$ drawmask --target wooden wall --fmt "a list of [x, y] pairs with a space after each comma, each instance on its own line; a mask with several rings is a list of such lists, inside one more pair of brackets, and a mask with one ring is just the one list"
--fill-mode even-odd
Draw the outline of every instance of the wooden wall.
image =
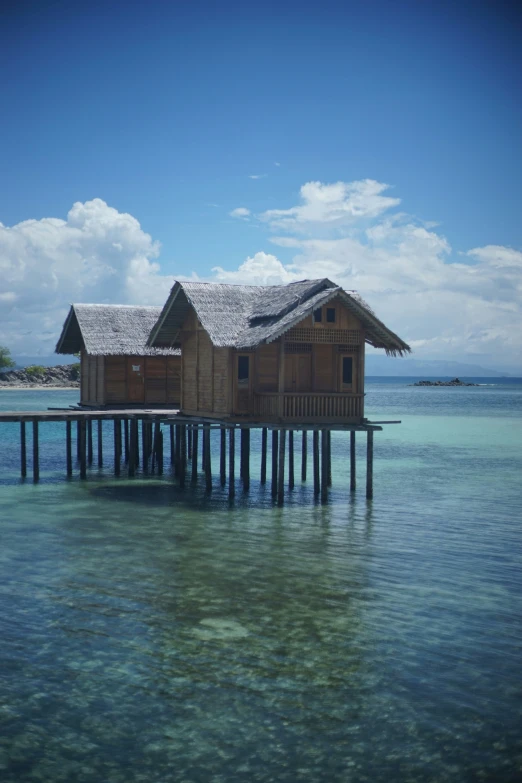
[[[180, 402], [180, 390], [181, 357], [175, 356], [146, 357], [142, 356], [91, 356], [81, 352], [81, 391], [80, 398], [82, 404], [99, 405], [122, 404], [128, 403], [137, 404], [167, 404], [171, 406], [178, 406]], [[133, 367], [139, 367], [139, 372], [134, 372]]]
[[230, 361], [231, 349], [214, 347], [207, 333], [197, 322], [193, 309], [188, 314], [183, 326], [182, 335], [181, 409], [186, 412], [228, 415], [232, 409], [231, 394], [231, 372]]

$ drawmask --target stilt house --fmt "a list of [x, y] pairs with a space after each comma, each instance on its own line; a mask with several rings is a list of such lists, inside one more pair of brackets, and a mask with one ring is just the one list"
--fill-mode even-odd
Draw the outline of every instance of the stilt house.
[[180, 399], [181, 352], [179, 347], [153, 348], [147, 346], [146, 342], [152, 328], [161, 313], [161, 307], [85, 304], [72, 304], [56, 347], [56, 352], [62, 354], [80, 354], [81, 368], [81, 404], [94, 406], [117, 405], [164, 405], [178, 408]]
[[355, 292], [347, 292], [327, 279], [292, 283], [284, 286], [251, 286], [185, 282], [176, 282], [148, 340], [150, 348], [166, 349], [180, 342], [182, 349], [181, 410], [183, 414], [254, 421], [335, 422], [360, 423], [364, 416], [364, 364], [365, 342], [382, 349], [392, 356], [410, 352], [409, 346], [385, 326]]

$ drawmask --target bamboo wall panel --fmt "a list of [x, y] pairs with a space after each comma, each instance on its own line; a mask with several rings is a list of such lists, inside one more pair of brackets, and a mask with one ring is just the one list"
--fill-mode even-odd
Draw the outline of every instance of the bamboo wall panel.
[[213, 411], [219, 413], [230, 413], [231, 409], [230, 388], [231, 388], [230, 379], [230, 349], [226, 348], [214, 348], [214, 356]]
[[105, 404], [105, 356], [97, 356], [97, 381], [96, 400], [98, 404]]
[[198, 390], [198, 410], [203, 411], [212, 411], [213, 399], [213, 347], [210, 339], [208, 335], [204, 330], [200, 330], [198, 334], [198, 361], [197, 368]]
[[126, 356], [107, 356], [105, 359], [105, 388], [106, 404], [127, 402], [126, 387]]
[[185, 332], [182, 348], [182, 372], [183, 394], [183, 408], [189, 410], [197, 410], [197, 337], [196, 332]]
[[166, 402], [180, 406], [181, 392], [181, 356], [166, 357], [167, 369], [167, 385]]
[[256, 369], [255, 374], [257, 391], [277, 391], [278, 387], [278, 368], [279, 346], [279, 342], [274, 342], [267, 345], [260, 345], [255, 354], [255, 361]]
[[313, 346], [313, 390], [321, 392], [331, 392], [335, 391], [333, 373], [334, 373], [333, 360], [333, 351], [331, 345], [323, 344], [317, 344]]

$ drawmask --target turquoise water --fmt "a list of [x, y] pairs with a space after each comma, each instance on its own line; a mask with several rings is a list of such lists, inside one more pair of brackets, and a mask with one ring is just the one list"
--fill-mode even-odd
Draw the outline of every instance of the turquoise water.
[[[283, 510], [273, 506], [269, 489], [258, 486], [259, 458], [253, 455], [251, 492], [244, 496], [239, 483], [233, 505], [218, 487], [206, 498], [202, 482], [181, 492], [171, 477], [112, 477], [109, 429], [106, 433], [106, 469], [91, 468], [88, 481], [65, 480], [64, 424], [41, 425], [41, 483], [19, 480], [18, 424], [0, 424], [0, 781], [150, 782], [310, 781], [519, 781], [522, 777], [522, 527], [522, 384], [511, 380], [471, 389], [412, 388], [406, 379], [369, 382], [366, 414], [374, 419], [403, 419], [375, 436], [374, 501], [364, 500], [364, 443], [359, 443], [358, 492], [348, 496], [347, 435], [333, 435], [333, 485], [328, 506], [315, 504], [310, 483], [297, 485]], [[0, 392], [0, 407], [34, 409], [75, 403], [76, 392]]]

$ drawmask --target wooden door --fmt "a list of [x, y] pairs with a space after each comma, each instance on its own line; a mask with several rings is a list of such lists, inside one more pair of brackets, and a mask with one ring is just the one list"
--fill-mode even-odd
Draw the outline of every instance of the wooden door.
[[241, 414], [245, 414], [250, 413], [252, 408], [251, 399], [253, 360], [253, 355], [247, 354], [237, 354], [235, 358], [235, 372], [236, 394], [236, 413]]
[[306, 392], [311, 391], [311, 381], [312, 369], [311, 354], [285, 354], [285, 392]]
[[144, 357], [127, 357], [127, 402], [135, 404], [145, 402], [144, 378], [145, 372], [144, 361]]
[[356, 393], [357, 389], [357, 355], [344, 353], [339, 355], [339, 392]]

